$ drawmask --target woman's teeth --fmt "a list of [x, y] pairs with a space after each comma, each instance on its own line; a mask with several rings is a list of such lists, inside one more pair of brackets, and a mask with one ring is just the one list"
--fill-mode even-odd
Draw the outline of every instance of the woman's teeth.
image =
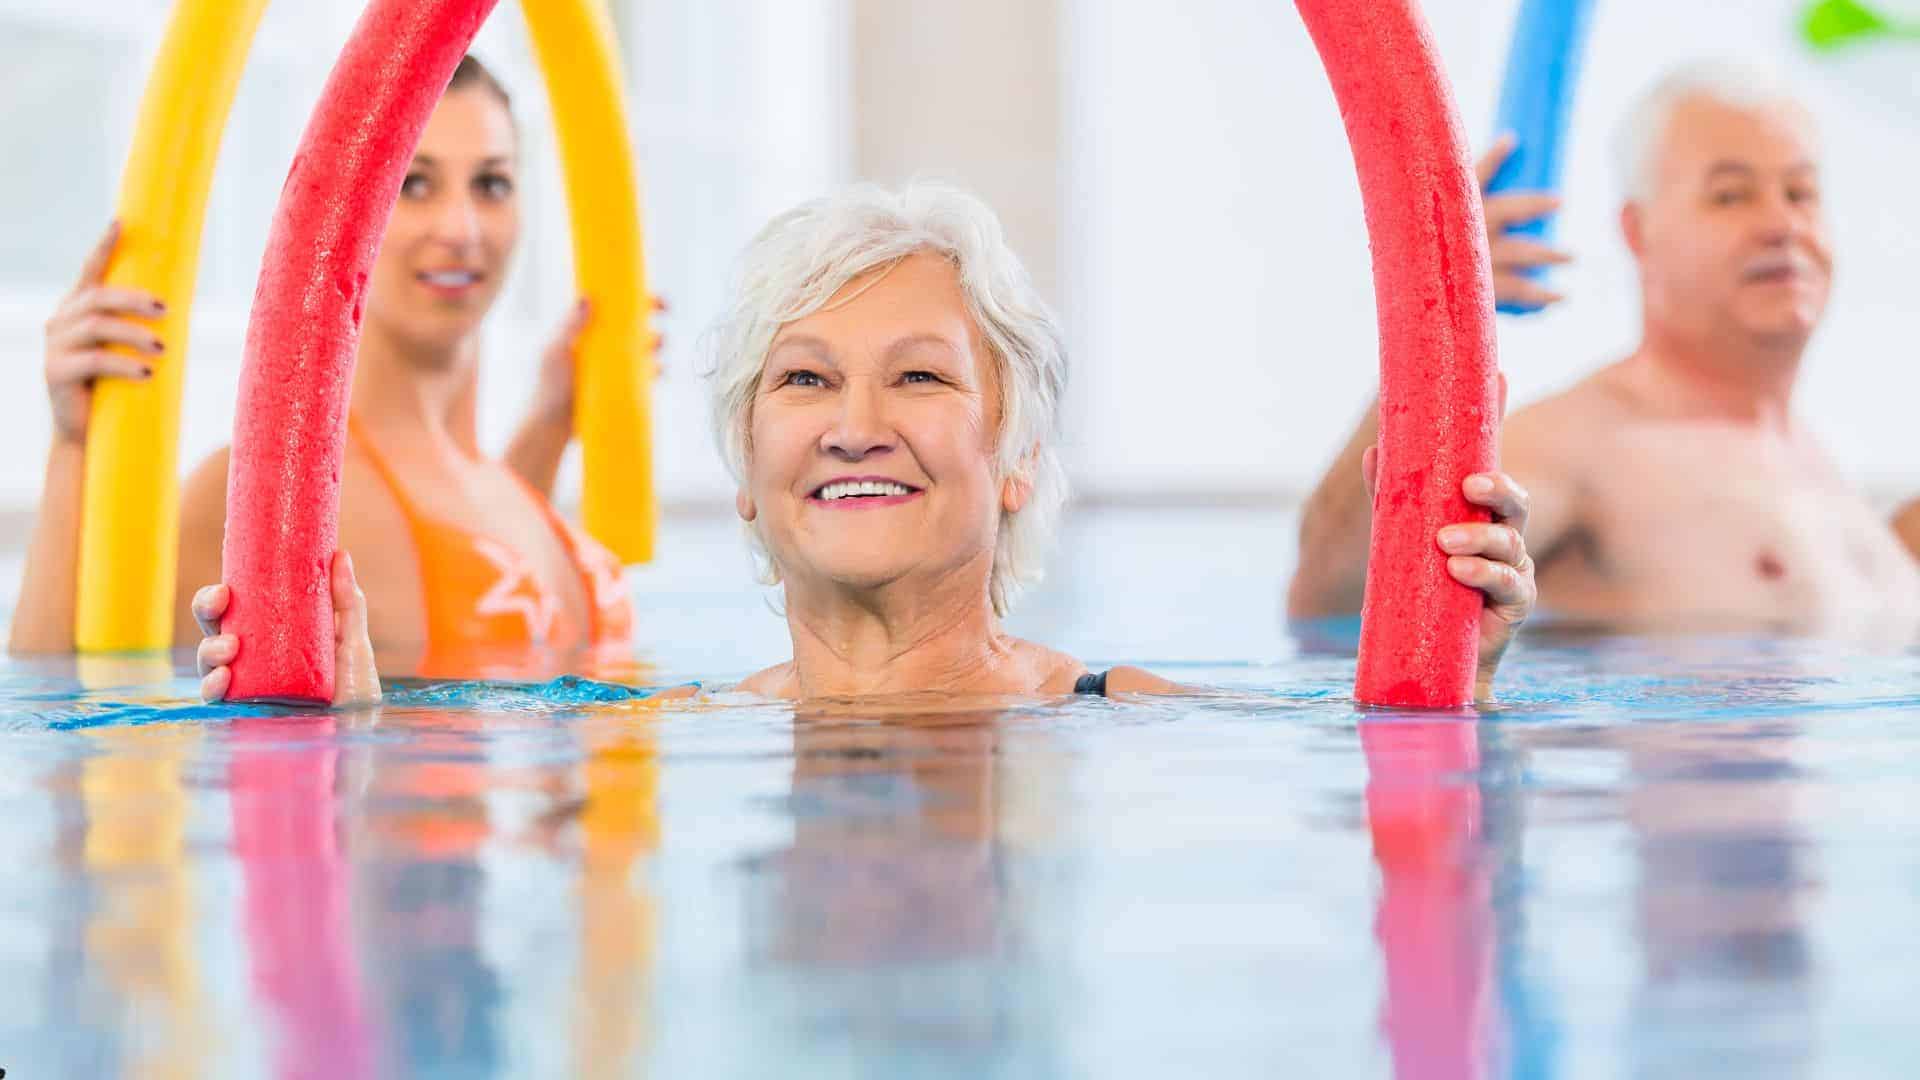
[[465, 271], [437, 271], [423, 273], [422, 277], [427, 283], [438, 286], [454, 288], [465, 287], [477, 283], [480, 277], [477, 273]]
[[851, 481], [828, 484], [820, 490], [818, 497], [824, 501], [829, 501], [852, 497], [871, 497], [900, 496], [912, 494], [913, 489], [901, 484], [887, 481]]

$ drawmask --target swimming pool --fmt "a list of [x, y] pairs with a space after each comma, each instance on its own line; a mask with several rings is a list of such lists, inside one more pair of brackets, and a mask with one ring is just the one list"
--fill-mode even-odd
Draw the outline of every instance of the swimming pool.
[[[410, 689], [377, 719], [189, 707], [194, 682], [133, 665], [9, 664], [0, 675], [0, 971], [0, 1065], [10, 1076], [552, 1076], [1916, 1076], [1920, 1062], [1911, 1016], [1920, 995], [1920, 656], [1779, 639], [1532, 636], [1509, 658], [1500, 710], [1480, 720], [1361, 716], [1347, 703], [1352, 627], [1328, 627], [1305, 647], [1278, 625], [1279, 578], [1292, 561], [1292, 521], [1277, 511], [1139, 511], [1082, 514], [1062, 548], [1074, 554], [1014, 628], [1097, 661], [1134, 660], [1186, 681], [1250, 691], [1142, 705], [1080, 700], [987, 713], [795, 714], [789, 707], [723, 702], [677, 711], [568, 691]], [[636, 575], [647, 678], [721, 680], [783, 657], [784, 629], [752, 587], [733, 526], [718, 520], [674, 523], [657, 566]]]

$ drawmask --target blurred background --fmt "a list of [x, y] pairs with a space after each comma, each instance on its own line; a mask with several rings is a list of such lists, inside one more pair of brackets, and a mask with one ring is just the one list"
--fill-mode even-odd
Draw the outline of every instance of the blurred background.
[[[730, 488], [708, 435], [697, 336], [719, 304], [736, 250], [773, 213], [852, 178], [944, 177], [974, 188], [999, 209], [1033, 272], [1067, 317], [1074, 362], [1067, 445], [1079, 495], [1089, 504], [1284, 506], [1310, 487], [1366, 402], [1376, 363], [1368, 256], [1351, 162], [1326, 80], [1291, 3], [1264, 0], [613, 0], [629, 73], [654, 287], [672, 302], [656, 410], [661, 491], [669, 514], [726, 514]], [[1915, 255], [1920, 254], [1920, 67], [1906, 50], [1868, 47], [1816, 58], [1796, 36], [1797, 0], [1601, 0], [1576, 112], [1561, 237], [1579, 259], [1556, 279], [1572, 300], [1542, 317], [1502, 321], [1502, 357], [1519, 404], [1564, 384], [1633, 345], [1637, 319], [1630, 265], [1616, 233], [1619, 190], [1608, 154], [1614, 124], [1631, 97], [1670, 64], [1704, 56], [1740, 57], [1784, 69], [1823, 123], [1838, 259], [1836, 302], [1811, 354], [1802, 409], [1858, 482], [1885, 499], [1920, 492]], [[40, 372], [41, 325], [110, 215], [130, 127], [170, 5], [163, 0], [0, 0], [0, 115], [5, 115], [0, 228], [0, 518], [17, 537], [36, 499], [48, 429]], [[226, 135], [208, 219], [189, 362], [183, 468], [227, 440], [241, 340], [270, 213], [299, 132], [361, 5], [355, 0], [282, 0], [266, 16]], [[513, 0], [506, 0], [475, 48], [513, 90], [526, 152], [527, 239], [489, 331], [483, 383], [483, 438], [501, 447], [528, 396], [541, 346], [570, 300], [569, 238], [546, 104]], [[1515, 0], [1430, 0], [1425, 4], [1475, 144], [1488, 141]]]

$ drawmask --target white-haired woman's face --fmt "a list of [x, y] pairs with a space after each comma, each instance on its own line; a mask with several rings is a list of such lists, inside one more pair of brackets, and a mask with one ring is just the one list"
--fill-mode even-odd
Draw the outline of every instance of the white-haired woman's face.
[[1000, 393], [990, 354], [968, 313], [956, 270], [946, 259], [923, 253], [851, 281], [820, 311], [782, 327], [769, 351], [751, 406], [747, 476], [738, 498], [741, 516], [756, 521], [772, 560], [791, 589], [831, 585], [872, 588], [908, 579], [945, 580], [977, 567], [983, 581], [991, 566], [1001, 510], [1016, 511], [1027, 496], [1021, 481], [997, 479], [994, 458]]

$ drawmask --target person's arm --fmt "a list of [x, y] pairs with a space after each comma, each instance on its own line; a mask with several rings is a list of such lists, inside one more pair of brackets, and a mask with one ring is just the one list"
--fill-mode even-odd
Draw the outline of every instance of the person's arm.
[[[86, 431], [94, 382], [101, 378], [149, 379], [164, 346], [150, 328], [132, 319], [158, 317], [165, 312], [161, 300], [140, 290], [104, 285], [104, 276], [119, 236], [118, 223], [111, 225], [86, 261], [80, 279], [46, 324], [44, 369], [54, 427], [38, 511], [31, 533], [8, 648], [13, 655], [73, 652], [74, 644]], [[111, 351], [109, 346], [123, 346], [127, 352]]]
[[503, 457], [506, 464], [543, 497], [551, 499], [559, 468], [573, 434], [576, 345], [590, 314], [588, 302], [582, 298], [573, 307], [551, 343], [542, 354], [540, 375], [531, 409], [511, 439]]
[[1359, 612], [1363, 597], [1371, 533], [1371, 497], [1362, 479], [1363, 461], [1378, 439], [1378, 405], [1375, 401], [1302, 508], [1297, 565], [1287, 595], [1287, 611], [1290, 618], [1317, 618]]
[[1920, 559], [1920, 499], [1914, 499], [1903, 506], [1897, 511], [1893, 521], [1893, 528], [1908, 550], [1916, 559]]
[[[507, 465], [545, 498], [551, 499], [560, 465], [573, 435], [577, 342], [592, 313], [587, 300], [579, 300], [542, 356], [540, 377], [532, 407], [511, 440], [503, 458]], [[657, 314], [669, 310], [665, 302], [655, 297], [651, 305]], [[664, 344], [664, 338], [656, 334], [652, 343], [656, 355]]]
[[[1360, 481], [1363, 455], [1378, 441], [1379, 415], [1376, 399], [1303, 506], [1297, 569], [1288, 591], [1287, 607], [1289, 618], [1315, 618], [1358, 613], [1362, 603], [1370, 541], [1371, 501]], [[1485, 197], [1483, 204], [1488, 231], [1496, 302], [1517, 302], [1546, 308], [1564, 298], [1524, 276], [1529, 269], [1571, 261], [1566, 253], [1530, 240], [1507, 235], [1507, 229], [1558, 209], [1559, 200], [1549, 194], [1510, 192]], [[1513, 138], [1502, 135], [1479, 161], [1475, 169], [1483, 190], [1513, 150]]]
[[226, 497], [230, 450], [223, 447], [213, 453], [191, 472], [182, 487], [177, 561], [174, 641], [178, 643], [191, 642], [201, 634], [191, 609], [196, 590], [206, 583], [219, 580], [222, 574]]

